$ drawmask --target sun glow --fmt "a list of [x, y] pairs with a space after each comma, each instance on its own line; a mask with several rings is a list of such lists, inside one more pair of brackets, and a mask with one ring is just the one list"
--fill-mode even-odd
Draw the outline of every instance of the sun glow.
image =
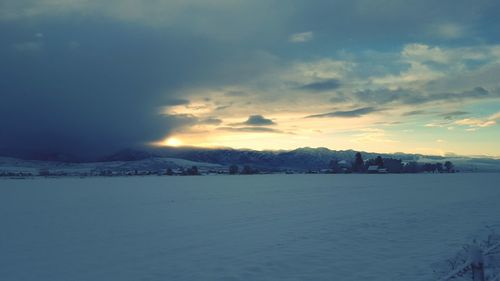
[[168, 146], [177, 147], [182, 145], [182, 141], [180, 139], [172, 137], [167, 138], [164, 142], [164, 145]]

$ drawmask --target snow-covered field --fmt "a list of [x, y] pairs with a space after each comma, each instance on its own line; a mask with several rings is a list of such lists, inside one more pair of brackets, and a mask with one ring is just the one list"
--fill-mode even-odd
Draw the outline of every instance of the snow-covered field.
[[486, 225], [500, 225], [500, 174], [419, 174], [415, 175], [287, 175], [188, 177], [72, 178], [49, 179], [0, 180], [0, 281], [38, 281], [213, 280], [427, 280], [433, 280], [432, 265], [450, 257], [474, 236], [483, 233]]
[[113, 171], [130, 171], [137, 170], [141, 171], [148, 170], [161, 170], [165, 171], [166, 168], [180, 168], [178, 167], [189, 168], [196, 165], [201, 170], [213, 169], [226, 171], [228, 168], [217, 164], [200, 162], [195, 162], [187, 160], [174, 158], [163, 158], [157, 157], [134, 161], [91, 162], [87, 163], [71, 163], [16, 159], [18, 158], [0, 157], [0, 174], [3, 172], [30, 173], [33, 175], [38, 175], [40, 169], [45, 169], [49, 170], [53, 173], [78, 174], [90, 173], [94, 171], [108, 170]]

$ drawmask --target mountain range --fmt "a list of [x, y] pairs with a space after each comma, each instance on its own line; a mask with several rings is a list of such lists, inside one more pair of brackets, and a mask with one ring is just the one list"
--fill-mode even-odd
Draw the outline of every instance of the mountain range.
[[[171, 167], [189, 167], [195, 165], [206, 167], [213, 165], [220, 167], [227, 167], [231, 165], [245, 165], [269, 171], [281, 171], [288, 170], [301, 171], [327, 169], [332, 160], [352, 162], [357, 151], [351, 150], [331, 150], [327, 148], [315, 148], [305, 147], [292, 150], [264, 151], [241, 149], [221, 148], [213, 149], [193, 147], [165, 147], [158, 148], [125, 149], [101, 158], [90, 161], [81, 161], [70, 156], [57, 154], [38, 155], [20, 158], [4, 157], [4, 162], [0, 161], [0, 167], [11, 167], [13, 162], [18, 167], [58, 167], [89, 168], [106, 169], [111, 168], [115, 170], [132, 169], [153, 170]], [[484, 157], [444, 156], [433, 156], [418, 154], [396, 153], [391, 154], [385, 153], [361, 152], [363, 159], [370, 159], [378, 157], [400, 159], [404, 162], [416, 161], [422, 163], [430, 163], [452, 161], [456, 168], [465, 172], [500, 172], [500, 159]]]
[[[164, 157], [182, 159], [198, 162], [211, 163], [226, 166], [233, 165], [247, 165], [270, 170], [276, 169], [278, 170], [291, 169], [295, 170], [324, 169], [329, 167], [329, 163], [333, 160], [340, 161], [344, 160], [349, 163], [353, 161], [358, 151], [350, 150], [331, 150], [323, 147], [317, 148], [304, 147], [292, 150], [264, 151], [225, 148], [213, 149], [190, 147], [183, 147], [179, 148], [152, 148], [140, 150], [129, 149], [123, 150], [102, 159], [100, 161], [134, 161], [157, 157]], [[500, 171], [500, 159], [484, 157], [444, 156], [434, 156], [418, 154], [361, 152], [363, 159], [371, 159], [380, 156], [384, 158], [391, 158], [400, 159], [404, 162], [416, 161], [417, 162], [439, 162], [452, 161], [458, 169], [465, 171]]]

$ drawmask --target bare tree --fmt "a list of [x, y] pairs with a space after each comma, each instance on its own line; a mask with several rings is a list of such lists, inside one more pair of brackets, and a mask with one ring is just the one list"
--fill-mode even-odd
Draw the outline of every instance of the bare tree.
[[470, 244], [464, 246], [462, 250], [458, 252], [455, 256], [448, 260], [442, 265], [438, 266], [438, 269], [434, 271], [439, 277], [439, 281], [457, 280], [488, 281], [500, 281], [500, 236], [493, 229], [488, 227], [490, 232], [485, 240], [478, 242], [475, 240]]

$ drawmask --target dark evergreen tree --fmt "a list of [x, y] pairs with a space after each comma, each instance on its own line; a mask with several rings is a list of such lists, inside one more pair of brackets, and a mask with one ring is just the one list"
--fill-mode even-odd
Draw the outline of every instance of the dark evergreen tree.
[[251, 166], [247, 165], [246, 165], [243, 167], [242, 174], [247, 174], [245, 175], [252, 174], [254, 173], [254, 171]]
[[190, 175], [198, 175], [200, 174], [198, 170], [197, 166], [192, 166], [191, 168], [187, 170], [187, 174]]
[[413, 161], [412, 161], [408, 163], [404, 166], [404, 171], [408, 173], [415, 173], [419, 172], [419, 167], [417, 162]]
[[444, 165], [446, 171], [449, 173], [453, 172], [454, 166], [451, 161], [446, 161]]
[[172, 176], [173, 174], [173, 170], [171, 168], [167, 168], [166, 173], [165, 171], [165, 175]]
[[440, 173], [442, 173], [444, 169], [443, 168], [443, 164], [439, 162], [437, 163], [436, 164], [436, 171]]
[[425, 172], [435, 172], [436, 170], [436, 165], [430, 163], [426, 163], [422, 166], [422, 170]]
[[400, 159], [389, 158], [385, 158], [383, 159], [384, 163], [384, 166], [390, 174], [391, 173], [400, 173], [403, 171], [403, 167], [402, 160]]
[[333, 174], [334, 173], [340, 173], [342, 170], [339, 164], [338, 165], [338, 160], [336, 159], [334, 159], [330, 161], [329, 166]]
[[236, 165], [231, 165], [229, 168], [229, 174], [233, 175], [238, 174], [239, 171], [239, 167]]
[[41, 168], [40, 170], [39, 168], [38, 175], [41, 176], [50, 176], [50, 172], [49, 170], [45, 168]]
[[363, 172], [364, 170], [364, 161], [363, 161], [361, 153], [357, 152], [355, 156], [355, 158], [353, 166], [353, 172]]

